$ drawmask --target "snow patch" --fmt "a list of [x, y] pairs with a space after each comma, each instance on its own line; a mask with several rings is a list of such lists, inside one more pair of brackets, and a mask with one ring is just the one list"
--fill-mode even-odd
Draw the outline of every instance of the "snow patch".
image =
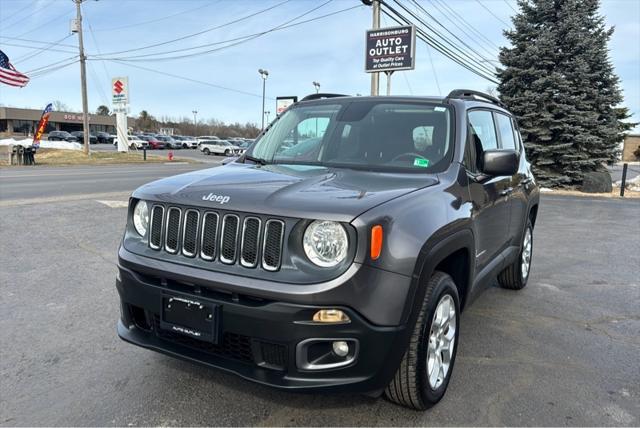
[[[62, 149], [67, 150], [82, 150], [82, 145], [76, 142], [54, 141], [42, 140], [40, 143], [40, 148]], [[17, 140], [13, 138], [7, 139], [0, 139], [0, 146], [15, 145], [15, 146], [30, 147], [32, 146], [32, 140], [30, 139]]]

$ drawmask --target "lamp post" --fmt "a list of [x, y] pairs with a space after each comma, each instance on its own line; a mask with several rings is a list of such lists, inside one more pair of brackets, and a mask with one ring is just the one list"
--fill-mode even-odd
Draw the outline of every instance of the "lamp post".
[[320, 83], [315, 81], [311, 83], [314, 85], [314, 86], [316, 90], [316, 93], [319, 93], [320, 85]]
[[194, 137], [197, 137], [197, 115], [198, 111], [196, 110], [192, 110], [192, 112], [194, 116]]
[[262, 97], [262, 124], [261, 129], [264, 130], [265, 112], [265, 95], [266, 81], [269, 75], [268, 71], [263, 69], [259, 69], [258, 71], [260, 75], [263, 80]]
[[269, 119], [270, 111], [265, 111], [267, 125], [269, 123]]

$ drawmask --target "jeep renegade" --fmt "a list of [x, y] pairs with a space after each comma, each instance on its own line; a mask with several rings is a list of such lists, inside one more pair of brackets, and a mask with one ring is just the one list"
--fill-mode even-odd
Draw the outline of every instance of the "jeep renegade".
[[138, 188], [131, 197], [126, 230], [119, 251], [117, 287], [122, 302], [118, 333], [125, 341], [172, 356], [228, 371], [256, 382], [295, 391], [346, 391], [388, 396], [391, 401], [416, 409], [426, 409], [442, 399], [453, 371], [460, 328], [460, 313], [483, 288], [497, 280], [504, 288], [521, 289], [526, 285], [531, 266], [533, 230], [538, 210], [539, 192], [524, 151], [516, 120], [496, 98], [475, 91], [457, 90], [443, 98], [409, 97], [353, 97], [316, 93], [291, 106], [272, 123], [246, 153], [227, 165], [162, 179]]

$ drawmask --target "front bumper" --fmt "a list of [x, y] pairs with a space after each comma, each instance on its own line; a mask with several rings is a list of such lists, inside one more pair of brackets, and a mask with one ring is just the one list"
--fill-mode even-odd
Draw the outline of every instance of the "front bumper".
[[[368, 393], [379, 393], [390, 381], [402, 357], [408, 339], [405, 326], [378, 326], [371, 323], [349, 306], [292, 303], [227, 292], [201, 285], [168, 279], [160, 272], [153, 276], [121, 265], [116, 283], [121, 301], [121, 318], [118, 324], [118, 334], [125, 341], [172, 356], [228, 371], [255, 382], [281, 388], [302, 391], [306, 390], [341, 391]], [[216, 345], [159, 328], [163, 294], [193, 299], [205, 303], [218, 305], [219, 323], [218, 341]], [[299, 344], [313, 338], [334, 340], [347, 339], [357, 342], [357, 354], [353, 362], [345, 366], [331, 369], [315, 370], [304, 369], [298, 354], [304, 351]], [[342, 309], [352, 321], [346, 324], [314, 324], [309, 322], [316, 310], [327, 307]]]

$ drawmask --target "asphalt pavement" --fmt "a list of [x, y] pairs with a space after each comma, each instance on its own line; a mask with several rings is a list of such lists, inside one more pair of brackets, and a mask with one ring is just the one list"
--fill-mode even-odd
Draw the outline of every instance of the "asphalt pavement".
[[[471, 425], [636, 426], [640, 424], [640, 241], [638, 230], [640, 199], [630, 200], [543, 196], [536, 231], [530, 284], [520, 292], [491, 287], [462, 314], [458, 359], [446, 397], [434, 408], [425, 412], [411, 411], [379, 399], [353, 395], [294, 394], [260, 386], [219, 371], [172, 359], [122, 342], [115, 333], [120, 308], [115, 287], [116, 253], [126, 219], [126, 196], [141, 182], [202, 166], [151, 166], [48, 169], [31, 169], [31, 176], [19, 169], [0, 170], [0, 412], [0, 425], [268, 425]], [[19, 198], [11, 188], [31, 179]]]

